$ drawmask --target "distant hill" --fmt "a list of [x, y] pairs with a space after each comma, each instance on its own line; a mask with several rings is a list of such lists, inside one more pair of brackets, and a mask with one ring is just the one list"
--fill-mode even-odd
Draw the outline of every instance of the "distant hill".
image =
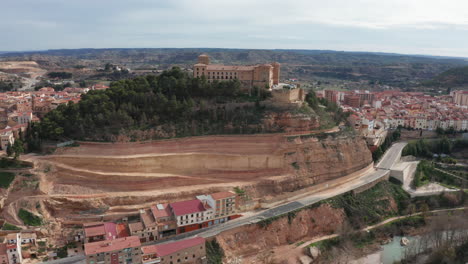
[[162, 70], [177, 66], [184, 68], [191, 68], [201, 53], [207, 53], [211, 58], [213, 63], [231, 64], [235, 65], [264, 63], [276, 61], [281, 63], [281, 79], [296, 78], [302, 81], [333, 81], [338, 83], [344, 80], [362, 83], [375, 83], [405, 88], [430, 80], [439, 74], [451, 68], [468, 66], [468, 61], [463, 58], [395, 54], [391, 53], [351, 52], [324, 50], [288, 50], [282, 49], [270, 50], [246, 49], [194, 48], [146, 48], [144, 49], [68, 49], [43, 51], [13, 52], [0, 55], [0, 60], [33, 60], [39, 63], [42, 67], [56, 71], [60, 68], [71, 68], [77, 65], [84, 65], [91, 68], [103, 67], [105, 63], [112, 63], [124, 65], [132, 69], [155, 69]]
[[466, 67], [459, 67], [450, 69], [440, 74], [435, 77], [430, 81], [429, 81], [424, 84], [428, 86], [447, 87], [468, 87], [468, 66], [464, 66]]

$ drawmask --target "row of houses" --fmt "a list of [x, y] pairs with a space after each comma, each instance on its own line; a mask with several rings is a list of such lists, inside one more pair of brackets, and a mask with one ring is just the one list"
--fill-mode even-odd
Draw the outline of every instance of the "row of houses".
[[[352, 112], [350, 122], [363, 131], [372, 132], [379, 122], [385, 129], [390, 128], [394, 129], [400, 126], [408, 128], [424, 130], [435, 130], [439, 128], [446, 129], [452, 129], [456, 131], [464, 131], [468, 130], [468, 108], [455, 102], [454, 97], [449, 95], [439, 96], [430, 96], [422, 93], [392, 91], [369, 93], [369, 96], [365, 99], [372, 99], [370, 104], [368, 103], [359, 106], [351, 104], [347, 101], [342, 102], [341, 107], [346, 111]], [[359, 93], [364, 95], [367, 93]]]
[[[204, 255], [204, 240], [199, 239], [175, 242], [159, 245], [149, 245], [158, 241], [167, 239], [176, 235], [208, 227], [229, 221], [238, 217], [238, 198], [235, 193], [228, 191], [196, 196], [196, 199], [169, 203], [155, 204], [149, 208], [140, 210], [138, 219], [132, 220], [124, 219], [119, 223], [87, 223], [83, 225], [83, 234], [75, 238], [83, 243], [88, 264], [105, 263], [137, 263], [171, 263], [200, 261]], [[185, 249], [183, 256], [178, 252]], [[172, 259], [171, 254], [175, 254]], [[120, 262], [115, 262], [116, 258]]]
[[86, 260], [88, 264], [119, 264], [124, 263], [128, 264], [133, 263], [156, 264], [194, 263], [206, 263], [206, 254], [205, 239], [200, 237], [196, 237], [169, 243], [143, 246], [137, 236], [130, 236], [129, 237], [121, 238], [108, 241], [103, 241], [86, 244], [85, 247]]
[[23, 247], [30, 247], [36, 245], [36, 233], [12, 233], [7, 235], [4, 239], [5, 239], [4, 243], [0, 243], [0, 264], [18, 264], [22, 263], [25, 252], [22, 251]]

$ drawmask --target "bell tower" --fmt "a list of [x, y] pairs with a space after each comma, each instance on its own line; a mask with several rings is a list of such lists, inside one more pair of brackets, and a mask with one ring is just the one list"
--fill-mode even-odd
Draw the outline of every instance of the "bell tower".
[[207, 54], [203, 54], [198, 57], [198, 62], [199, 64], [203, 64], [208, 65], [210, 63], [210, 59], [208, 55]]

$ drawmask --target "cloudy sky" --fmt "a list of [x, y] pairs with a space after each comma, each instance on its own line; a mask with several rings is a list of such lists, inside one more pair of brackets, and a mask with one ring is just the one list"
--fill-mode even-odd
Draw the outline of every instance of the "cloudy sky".
[[424, 54], [468, 57], [468, 0], [245, 0], [229, 1], [225, 0], [0, 0], [0, 50], [5, 51], [74, 48], [111, 48], [204, 47], [273, 49], [328, 49], [335, 50], [392, 52], [412, 54]]

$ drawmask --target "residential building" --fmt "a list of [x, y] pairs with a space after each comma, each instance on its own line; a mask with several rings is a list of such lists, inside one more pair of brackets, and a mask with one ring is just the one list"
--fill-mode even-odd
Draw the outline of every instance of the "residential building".
[[32, 232], [28, 233], [22, 233], [21, 236], [21, 244], [24, 245], [28, 245], [26, 244], [32, 245], [36, 245], [37, 236], [36, 233]]
[[212, 219], [214, 215], [213, 210], [208, 204], [203, 204], [201, 200], [195, 199], [196, 200], [183, 201], [172, 203], [170, 203], [170, 206], [174, 215], [175, 216], [178, 228], [178, 233], [182, 233], [190, 231], [199, 229], [203, 227], [203, 223]]
[[7, 251], [7, 244], [3, 243], [0, 243], [0, 264], [9, 264], [8, 256]]
[[173, 236], [177, 234], [177, 223], [174, 215], [171, 208], [170, 208], [169, 204], [165, 203], [167, 204], [158, 204], [151, 207], [151, 210], [155, 219], [156, 219], [158, 226], [158, 231], [159, 239], [166, 238]]
[[6, 151], [8, 144], [13, 145], [14, 141], [14, 137], [13, 133], [11, 129], [3, 129], [5, 130], [0, 130], [0, 135], [1, 149]]
[[6, 251], [9, 264], [17, 264], [22, 263], [22, 257], [21, 238], [21, 234], [19, 233], [14, 233], [12, 234], [8, 234], [6, 237], [6, 243], [7, 241], [6, 247], [7, 251]]
[[345, 95], [344, 100], [344, 104], [355, 108], [359, 108], [361, 105], [361, 100], [359, 96], [353, 95]]
[[468, 91], [454, 91], [453, 94], [453, 102], [458, 105], [464, 106], [468, 106]]
[[205, 239], [200, 237], [194, 237], [196, 238], [187, 239], [179, 241], [164, 244], [145, 246], [141, 247], [142, 253], [142, 264], [151, 264], [155, 263], [166, 264], [187, 263], [194, 264], [202, 263], [206, 263], [206, 256]]
[[250, 89], [254, 87], [265, 88], [271, 89], [275, 85], [279, 85], [280, 64], [276, 62], [270, 64], [266, 64], [247, 66], [234, 66], [210, 64], [210, 60], [209, 55], [203, 54], [198, 57], [198, 63], [194, 65], [193, 70], [194, 77], [200, 77], [204, 76], [209, 82], [220, 81], [239, 80], [244, 89]]
[[141, 263], [141, 244], [139, 238], [135, 236], [128, 236], [130, 237], [119, 238], [112, 240], [100, 241], [88, 243], [84, 245], [84, 249], [86, 257], [87, 264], [120, 264]]
[[128, 235], [125, 228], [122, 224], [118, 224], [107, 222], [94, 222], [88, 223], [83, 224], [84, 232], [84, 242], [87, 243], [99, 241], [111, 240], [124, 237]]
[[12, 113], [7, 117], [11, 120], [17, 123], [18, 124], [26, 124], [32, 121], [33, 117], [33, 116], [32, 112], [15, 112], [13, 113]]
[[145, 238], [146, 241], [153, 241], [158, 239], [158, 224], [156, 219], [154, 215], [153, 214], [151, 209], [140, 210], [140, 218], [143, 224], [144, 229], [143, 230], [143, 234]]
[[325, 90], [325, 99], [330, 102], [332, 102], [338, 104], [339, 104], [339, 98], [338, 91], [334, 90]]
[[213, 199], [215, 201], [215, 205], [214, 218], [225, 218], [235, 213], [236, 212], [237, 202], [237, 196], [235, 193], [228, 191], [224, 192], [220, 192], [214, 193], [210, 195]]

